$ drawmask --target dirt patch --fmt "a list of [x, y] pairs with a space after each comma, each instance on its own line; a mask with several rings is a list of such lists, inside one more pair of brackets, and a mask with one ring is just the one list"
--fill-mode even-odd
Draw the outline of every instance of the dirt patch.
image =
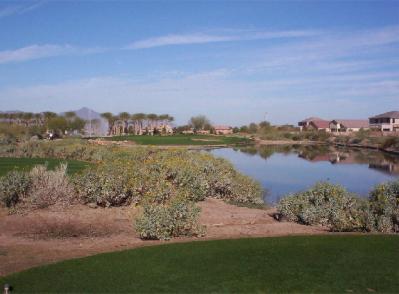
[[95, 209], [80, 205], [65, 207], [53, 207], [29, 212], [10, 215], [4, 210], [0, 210], [0, 276], [6, 275], [32, 267], [67, 259], [81, 257], [103, 252], [113, 251], [144, 246], [175, 242], [184, 242], [196, 240], [220, 239], [246, 237], [275, 236], [303, 234], [319, 234], [326, 233], [326, 229], [321, 227], [304, 226], [299, 224], [275, 221], [272, 216], [274, 209], [265, 210], [234, 206], [215, 199], [209, 199], [198, 204], [202, 207], [200, 222], [207, 227], [207, 236], [203, 238], [178, 238], [171, 241], [142, 241], [135, 232], [133, 226], [133, 221], [138, 212], [138, 208], [132, 207], [110, 208], [99, 208]]

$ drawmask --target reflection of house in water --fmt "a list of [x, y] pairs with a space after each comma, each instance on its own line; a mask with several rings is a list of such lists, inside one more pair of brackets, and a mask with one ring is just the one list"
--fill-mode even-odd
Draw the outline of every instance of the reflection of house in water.
[[333, 150], [329, 150], [324, 152], [316, 153], [312, 152], [309, 150], [303, 150], [298, 153], [298, 157], [302, 158], [311, 162], [329, 162], [333, 164], [368, 164], [369, 168], [377, 170], [384, 173], [391, 174], [399, 175], [399, 157], [389, 155], [381, 153], [368, 151], [364, 150]]
[[399, 175], [399, 164], [396, 164], [391, 162], [385, 161], [381, 161], [383, 162], [374, 162], [369, 164], [369, 168], [378, 170], [382, 172], [390, 174], [394, 174]]

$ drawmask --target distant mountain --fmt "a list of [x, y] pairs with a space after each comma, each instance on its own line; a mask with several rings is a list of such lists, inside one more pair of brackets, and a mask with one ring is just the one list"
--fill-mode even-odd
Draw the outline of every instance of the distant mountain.
[[82, 108], [74, 111], [78, 117], [85, 120], [102, 119], [101, 114], [93, 110], [86, 107], [84, 107]]
[[15, 113], [20, 113], [24, 111], [14, 110], [10, 110], [8, 111], [0, 111], [0, 113], [6, 113], [10, 114]]

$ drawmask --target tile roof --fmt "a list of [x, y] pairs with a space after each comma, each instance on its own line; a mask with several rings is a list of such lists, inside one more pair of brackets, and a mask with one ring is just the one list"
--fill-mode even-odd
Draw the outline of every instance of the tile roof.
[[368, 120], [364, 120], [346, 119], [336, 119], [332, 121], [334, 121], [342, 125], [347, 128], [367, 128], [369, 127], [369, 123]]
[[229, 130], [233, 128], [231, 126], [223, 125], [216, 125], [212, 127], [217, 130]]
[[316, 120], [311, 122], [312, 125], [319, 129], [325, 129], [329, 128], [329, 121], [320, 120]]
[[376, 118], [392, 118], [399, 119], [399, 111], [392, 111], [388, 112], [381, 114], [371, 117], [369, 117], [373, 119]]
[[324, 119], [317, 117], [310, 117], [308, 118], [307, 118], [301, 121], [301, 122], [305, 122], [318, 121], [325, 121]]

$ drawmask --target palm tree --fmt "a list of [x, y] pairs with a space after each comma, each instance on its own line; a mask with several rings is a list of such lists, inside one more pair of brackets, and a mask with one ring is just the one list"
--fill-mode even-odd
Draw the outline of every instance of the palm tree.
[[155, 113], [151, 113], [147, 115], [147, 118], [149, 122], [149, 128], [152, 132], [154, 128], [153, 126], [154, 120], [155, 122], [158, 118], [158, 115], [154, 114]]
[[113, 127], [116, 120], [116, 117], [110, 112], [105, 112], [101, 114], [101, 117], [107, 120], [108, 122], [108, 135], [111, 135], [112, 133]]
[[144, 126], [143, 127], [144, 121], [145, 119], [146, 121], [147, 115], [143, 113], [137, 113], [132, 115], [132, 119], [137, 122], [138, 129], [138, 133], [136, 130], [136, 134], [142, 135], [143, 134], [143, 130]]
[[127, 112], [121, 112], [119, 115], [119, 119], [122, 120], [123, 124], [123, 134], [126, 134], [128, 130], [128, 122], [130, 118], [130, 114]]
[[41, 113], [36, 113], [34, 114], [35, 124], [37, 125], [41, 125], [43, 123], [42, 120], [43, 117]]
[[33, 118], [33, 113], [29, 112], [26, 112], [22, 114], [22, 117], [24, 121], [25, 126], [28, 126], [26, 127], [30, 126], [31, 122]]
[[71, 120], [75, 118], [77, 116], [75, 112], [73, 111], [67, 111], [69, 112], [65, 112], [64, 116], [69, 120]]

